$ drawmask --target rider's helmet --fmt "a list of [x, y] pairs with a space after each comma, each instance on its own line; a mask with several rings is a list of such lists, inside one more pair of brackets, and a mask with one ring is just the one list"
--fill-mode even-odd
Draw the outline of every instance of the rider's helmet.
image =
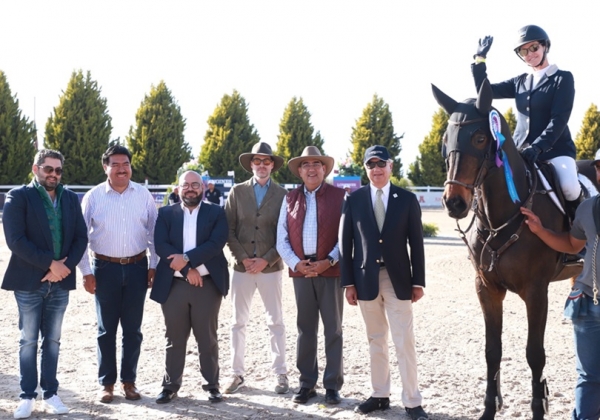
[[548, 35], [541, 27], [534, 25], [527, 25], [518, 30], [517, 39], [514, 45], [514, 50], [517, 55], [522, 59], [524, 58], [519, 55], [519, 48], [526, 44], [534, 41], [538, 41], [546, 47], [545, 52], [549, 52], [551, 42]]

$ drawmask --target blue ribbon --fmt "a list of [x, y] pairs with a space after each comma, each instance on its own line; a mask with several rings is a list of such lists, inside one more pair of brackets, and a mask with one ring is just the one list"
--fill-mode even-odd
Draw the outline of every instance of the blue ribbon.
[[[516, 203], [520, 202], [520, 201], [514, 182], [512, 170], [509, 162], [506, 153], [502, 153], [502, 162], [504, 166], [504, 172], [507, 186], [509, 194], [513, 202]], [[505, 140], [505, 138], [502, 133], [498, 132], [494, 132], [495, 136], [498, 142], [498, 149], [496, 159], [498, 162], [498, 154], [500, 154], [500, 151]]]

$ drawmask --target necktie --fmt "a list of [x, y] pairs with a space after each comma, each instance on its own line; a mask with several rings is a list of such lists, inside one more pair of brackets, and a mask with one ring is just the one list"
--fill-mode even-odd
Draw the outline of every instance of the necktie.
[[380, 188], [376, 192], [376, 197], [374, 205], [374, 212], [377, 224], [381, 233], [385, 218], [385, 207], [382, 198], [383, 192]]

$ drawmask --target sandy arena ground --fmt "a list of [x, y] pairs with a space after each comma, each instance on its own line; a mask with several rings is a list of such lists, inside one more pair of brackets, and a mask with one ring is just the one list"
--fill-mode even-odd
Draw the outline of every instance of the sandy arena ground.
[[[260, 297], [255, 295], [248, 335], [246, 387], [218, 404], [210, 404], [202, 387], [194, 341], [189, 342], [183, 387], [172, 404], [158, 405], [153, 401], [161, 390], [164, 356], [164, 325], [159, 305], [148, 299], [143, 326], [144, 340], [138, 370], [137, 384], [144, 397], [138, 402], [128, 402], [118, 393], [112, 405], [96, 402], [97, 383], [96, 348], [96, 317], [93, 296], [85, 292], [78, 279], [78, 289], [72, 293], [64, 323], [58, 376], [60, 383], [59, 394], [71, 412], [60, 419], [225, 419], [322, 418], [347, 419], [373, 418], [380, 419], [408, 419], [400, 400], [401, 386], [395, 360], [395, 352], [391, 349], [393, 391], [390, 410], [375, 412], [367, 416], [354, 413], [354, 407], [370, 396], [368, 347], [359, 308], [346, 305], [344, 316], [345, 385], [341, 391], [343, 403], [338, 406], [325, 406], [323, 389], [318, 389], [319, 395], [304, 406], [291, 403], [292, 393], [277, 396], [273, 391], [275, 377], [270, 371], [269, 338]], [[432, 419], [456, 420], [477, 419], [482, 410], [485, 386], [484, 334], [483, 320], [474, 288], [474, 270], [467, 258], [467, 249], [454, 230], [456, 223], [440, 210], [423, 210], [423, 222], [436, 224], [440, 230], [438, 237], [426, 239], [427, 288], [425, 298], [414, 306], [420, 382], [424, 407]], [[549, 295], [549, 311], [546, 338], [547, 363], [545, 371], [550, 391], [550, 419], [569, 419], [573, 401], [573, 389], [576, 378], [571, 326], [561, 315], [569, 284], [563, 281], [551, 284]], [[530, 372], [525, 360], [526, 321], [524, 304], [515, 294], [508, 294], [505, 304], [503, 368], [502, 387], [505, 406], [496, 418], [530, 418]], [[0, 291], [0, 418], [11, 418], [18, 401], [19, 387], [18, 360], [18, 317], [13, 293]], [[295, 365], [296, 333], [295, 321], [296, 313], [292, 283], [285, 277], [284, 282], [284, 303], [287, 332], [287, 360], [292, 391], [298, 387], [298, 375]], [[219, 325], [221, 381], [223, 387], [229, 379], [231, 301], [228, 297], [222, 304]], [[0, 233], [0, 276], [4, 274], [10, 253]], [[55, 418], [37, 408], [31, 418]], [[319, 369], [324, 367], [322, 339], [319, 349]]]

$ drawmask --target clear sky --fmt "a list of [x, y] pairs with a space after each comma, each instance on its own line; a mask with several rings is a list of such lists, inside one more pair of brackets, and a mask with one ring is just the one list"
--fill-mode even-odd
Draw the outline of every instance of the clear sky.
[[[403, 134], [401, 158], [405, 172], [418, 154], [418, 146], [430, 130], [432, 115], [439, 109], [431, 94], [431, 82], [458, 101], [476, 95], [469, 67], [479, 38], [490, 33], [495, 39], [487, 61], [491, 82], [498, 82], [528, 71], [512, 50], [518, 28], [531, 23], [544, 27], [551, 39], [550, 62], [574, 73], [576, 89], [575, 104], [569, 125], [574, 138], [590, 103], [600, 104], [598, 80], [600, 28], [600, 2], [596, 0], [566, 1], [503, 0], [498, 2], [458, 0], [378, 1], [327, 0], [229, 1], [126, 1], [39, 1], [13, 0], [0, 2], [0, 69], [4, 71], [25, 115], [36, 120], [41, 140], [45, 124], [74, 70], [90, 71], [107, 100], [113, 126], [112, 138], [124, 139], [135, 120], [135, 113], [152, 85], [164, 80], [177, 101], [186, 120], [186, 139], [196, 157], [200, 150], [209, 117], [224, 95], [238, 89], [249, 105], [249, 117], [263, 140], [275, 147], [282, 113], [293, 96], [302, 97], [312, 116], [312, 123], [325, 139], [325, 153], [341, 160], [349, 150], [352, 127], [375, 93], [391, 106], [396, 134]], [[502, 112], [514, 104], [510, 99], [493, 103]]]

